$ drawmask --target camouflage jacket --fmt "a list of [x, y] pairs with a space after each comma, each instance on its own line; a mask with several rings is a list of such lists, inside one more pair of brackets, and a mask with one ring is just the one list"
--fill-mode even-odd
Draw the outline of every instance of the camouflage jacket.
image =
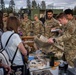
[[64, 43], [64, 51], [66, 56], [67, 62], [68, 60], [69, 65], [74, 66], [74, 57], [76, 57], [76, 34], [74, 34], [75, 32], [75, 25], [71, 22], [70, 21], [67, 23], [68, 24], [64, 26], [64, 32], [62, 36], [55, 39], [58, 41], [63, 41]]
[[22, 32], [24, 36], [27, 36], [31, 34], [31, 29], [32, 23], [29, 19], [26, 21], [22, 21], [21, 26]]
[[34, 21], [33, 31], [34, 35], [44, 35], [44, 29], [42, 25], [42, 23], [39, 19], [39, 21]]
[[50, 20], [46, 20], [45, 23], [45, 36], [49, 38], [55, 36], [55, 33], [51, 33], [51, 29], [54, 28], [59, 28], [59, 24], [58, 21], [53, 18]]
[[[75, 29], [76, 27], [76, 21], [74, 17], [72, 20], [69, 20], [75, 25]], [[76, 29], [75, 31], [76, 34]]]
[[75, 24], [76, 27], [76, 21], [74, 17], [72, 20], [69, 20], [74, 24]]

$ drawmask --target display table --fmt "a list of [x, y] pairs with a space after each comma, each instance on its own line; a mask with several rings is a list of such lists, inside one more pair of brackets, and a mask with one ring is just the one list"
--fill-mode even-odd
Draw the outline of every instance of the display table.
[[[55, 70], [53, 70], [51, 68], [46, 68], [44, 70], [50, 70], [50, 72], [52, 73], [52, 75], [58, 75], [58, 67], [57, 66]], [[31, 75], [33, 75], [33, 71], [30, 71]], [[34, 70], [37, 71], [37, 70]], [[43, 69], [42, 69], [43, 70]]]
[[[54, 67], [51, 67], [49, 64], [49, 59], [45, 57], [47, 56], [45, 54], [44, 56], [41, 52], [37, 51], [33, 54], [30, 54], [29, 57], [31, 56], [30, 62], [29, 63], [30, 71], [31, 75], [45, 75], [43, 74], [35, 74], [33, 73], [36, 72], [34, 73], [38, 72], [36, 73], [41, 72], [42, 73], [42, 71], [48, 70], [52, 73], [50, 74], [45, 74], [46, 75], [60, 75], [58, 74], [59, 72], [59, 67], [58, 69], [60, 62], [64, 62], [61, 60], [55, 60], [54, 65]], [[39, 55], [39, 58], [37, 60], [36, 56]], [[72, 68], [70, 65], [69, 68]], [[65, 73], [64, 75], [66, 75]], [[33, 56], [33, 57], [32, 58], [32, 56]]]
[[[30, 71], [31, 75], [33, 75], [33, 72], [44, 71], [45, 70], [49, 70], [52, 74], [53, 75], [58, 75], [58, 66], [53, 68], [49, 66], [49, 60], [44, 60], [43, 63], [46, 61], [46, 65], [44, 66], [41, 65], [39, 68], [39, 64], [35, 61], [35, 58], [34, 61], [32, 56], [31, 60], [32, 59], [30, 62], [31, 62], [29, 65], [29, 67], [31, 63], [36, 64], [36, 66], [32, 67], [34, 66], [30, 67]], [[39, 63], [40, 63], [40, 62], [39, 61]]]

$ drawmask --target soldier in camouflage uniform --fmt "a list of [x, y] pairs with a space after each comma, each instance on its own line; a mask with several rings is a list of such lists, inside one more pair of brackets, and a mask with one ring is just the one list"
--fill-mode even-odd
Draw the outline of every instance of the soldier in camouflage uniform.
[[34, 21], [35, 19], [33, 27], [33, 32], [35, 36], [44, 35], [44, 29], [42, 25], [42, 22], [39, 20], [38, 15], [39, 14], [35, 14], [34, 17]]
[[76, 37], [75, 30], [76, 30], [75, 26], [72, 22], [68, 21], [65, 14], [61, 13], [60, 15], [59, 13], [58, 19], [60, 22], [60, 23], [64, 25], [63, 30], [64, 28], [64, 32], [62, 36], [55, 39], [58, 41], [63, 41], [64, 43], [64, 50], [67, 62], [70, 64], [68, 65], [74, 66], [74, 59], [76, 59]]
[[[56, 32], [57, 33], [53, 33], [52, 30], [59, 29], [60, 29], [60, 27], [59, 22], [55, 19], [53, 17], [53, 11], [51, 10], [49, 10], [46, 12], [47, 18], [45, 22], [45, 37], [50, 38], [60, 37], [58, 35], [60, 34]], [[43, 47], [43, 51], [45, 51], [46, 53], [51, 52], [53, 52], [57, 54], [58, 52], [62, 54], [64, 52], [61, 50], [62, 49], [60, 48], [64, 46], [62, 41], [59, 45], [60, 45], [62, 46], [60, 47], [56, 46], [58, 45], [50, 45], [50, 46], [46, 48], [46, 47], [47, 46]], [[47, 50], [48, 51], [46, 51], [46, 50]]]
[[31, 27], [32, 23], [31, 20], [28, 19], [28, 15], [26, 14], [24, 14], [24, 20], [23, 18], [21, 25], [21, 29], [24, 37], [25, 36], [30, 36], [31, 34]]
[[[41, 36], [39, 35], [44, 35], [44, 29], [42, 25], [42, 22], [39, 20], [38, 15], [39, 14], [35, 14], [34, 17], [34, 21], [35, 19], [32, 29], [33, 27], [33, 35], [39, 37]], [[35, 41], [34, 46], [37, 51], [39, 49], [37, 45], [37, 44], [41, 42], [36, 43], [38, 42], [36, 42]], [[37, 41], [37, 39], [33, 40], [36, 41]]]
[[57, 20], [53, 18], [53, 11], [52, 10], [48, 10], [46, 14], [47, 16], [47, 18], [45, 22], [45, 36], [49, 38], [55, 36], [56, 34], [57, 33], [52, 33], [51, 30], [54, 29], [59, 28], [59, 24]]

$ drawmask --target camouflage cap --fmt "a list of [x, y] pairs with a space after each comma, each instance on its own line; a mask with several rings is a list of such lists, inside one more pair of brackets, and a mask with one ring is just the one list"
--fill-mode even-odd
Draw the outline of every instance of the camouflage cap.
[[11, 17], [15, 15], [13, 13], [9, 13], [9, 17]]
[[22, 16], [27, 17], [28, 17], [28, 14], [26, 13]]
[[38, 14], [35, 14], [34, 17], [38, 17]]
[[3, 13], [3, 17], [8, 17], [8, 14], [7, 13]]

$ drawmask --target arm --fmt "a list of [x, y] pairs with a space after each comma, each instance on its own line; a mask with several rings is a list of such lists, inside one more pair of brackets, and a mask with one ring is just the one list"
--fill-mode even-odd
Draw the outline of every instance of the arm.
[[75, 26], [73, 25], [68, 25], [66, 29], [61, 37], [56, 38], [56, 40], [61, 41], [65, 41], [69, 40], [72, 36], [72, 34], [73, 34], [75, 30]]
[[25, 56], [27, 55], [27, 51], [24, 46], [22, 42], [18, 45], [18, 47], [21, 53]]
[[28, 58], [27, 60], [27, 51], [24, 46], [23, 43], [20, 43], [18, 46], [18, 47], [20, 51], [24, 57], [25, 62], [27, 62]]
[[15, 45], [15, 47], [16, 45], [24, 57], [27, 57], [27, 51], [24, 46], [21, 39], [18, 34], [14, 34], [14, 36], [13, 37], [17, 39], [14, 39], [15, 44], [14, 42]]

